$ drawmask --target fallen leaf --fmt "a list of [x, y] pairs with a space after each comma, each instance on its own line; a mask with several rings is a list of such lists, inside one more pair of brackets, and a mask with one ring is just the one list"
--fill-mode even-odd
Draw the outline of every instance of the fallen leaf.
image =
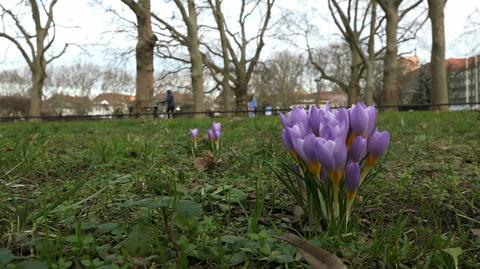
[[194, 168], [201, 172], [206, 170], [210, 168], [214, 163], [214, 159], [213, 154], [211, 151], [208, 151], [205, 156], [195, 159], [193, 163]]
[[296, 219], [300, 219], [301, 217], [305, 215], [305, 212], [302, 207], [301, 207], [297, 205], [295, 205], [293, 209], [293, 213]]
[[5, 147], [1, 150], [4, 152], [8, 152], [13, 151], [13, 147], [9, 146]]
[[312, 268], [317, 269], [347, 269], [344, 263], [335, 255], [307, 241], [302, 239], [295, 235], [290, 233], [288, 233], [279, 238], [297, 247], [301, 253], [305, 260], [309, 263]]
[[480, 237], [480, 229], [471, 229], [471, 231], [473, 234], [474, 235]]

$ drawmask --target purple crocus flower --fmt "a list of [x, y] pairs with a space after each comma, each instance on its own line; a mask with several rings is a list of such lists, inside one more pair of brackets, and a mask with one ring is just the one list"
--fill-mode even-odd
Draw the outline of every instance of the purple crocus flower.
[[282, 142], [285, 148], [298, 163], [298, 157], [303, 157], [298, 155], [300, 155], [300, 154], [295, 147], [297, 143], [297, 139], [303, 139], [306, 133], [306, 131], [302, 123], [298, 123], [290, 127], [286, 127], [283, 129], [282, 138]]
[[317, 140], [314, 134], [307, 134], [304, 139], [303, 148], [303, 154], [305, 159], [304, 159], [311, 173], [312, 172], [319, 180], [320, 176], [321, 164], [318, 157], [317, 146], [316, 147]]
[[360, 167], [358, 163], [356, 162], [349, 162], [346, 167], [345, 172], [345, 187], [348, 193], [349, 192], [356, 192], [359, 186], [360, 182]]
[[218, 140], [220, 138], [221, 134], [221, 124], [217, 122], [213, 122], [212, 125], [213, 126], [209, 129], [208, 130], [208, 138], [211, 140]]
[[295, 124], [300, 123], [302, 123], [304, 127], [308, 127], [308, 117], [306, 111], [301, 107], [295, 107], [294, 109], [285, 116], [284, 114], [280, 113], [280, 122], [281, 120], [283, 126], [286, 127], [291, 127]]
[[282, 135], [282, 141], [284, 146], [288, 151], [292, 150], [294, 143], [296, 143], [296, 139], [298, 138], [302, 138], [304, 137], [306, 133], [305, 129], [301, 123], [300, 124], [296, 124], [291, 127], [288, 127], [284, 128]]
[[190, 129], [190, 134], [192, 139], [196, 139], [197, 138], [199, 133], [199, 129], [197, 128], [193, 128], [195, 129]]
[[360, 162], [365, 157], [367, 150], [367, 140], [361, 136], [357, 136], [351, 146], [349, 153], [349, 158], [354, 162]]
[[212, 124], [212, 128], [214, 132], [215, 138], [218, 139], [220, 138], [221, 134], [221, 123], [217, 122], [213, 122]]
[[355, 105], [353, 105], [350, 111], [350, 124], [352, 129], [352, 133], [356, 135], [361, 135], [365, 134], [369, 126], [369, 116], [363, 103], [358, 103]]
[[358, 163], [354, 162], [349, 162], [347, 165], [345, 172], [345, 186], [347, 197], [347, 201], [350, 203], [353, 199], [360, 184], [360, 167]]
[[308, 122], [310, 129], [316, 136], [320, 136], [320, 126], [323, 120], [323, 117], [324, 111], [323, 111], [315, 106], [312, 106], [309, 111], [308, 116]]
[[379, 132], [376, 130], [374, 131], [373, 131], [368, 140], [367, 149], [368, 153], [367, 160], [367, 165], [373, 165], [380, 157], [384, 155], [388, 147], [390, 139], [390, 133], [387, 131]]
[[209, 128], [207, 132], [209, 140], [213, 140], [215, 139], [215, 135], [213, 129]]
[[369, 120], [368, 126], [366, 131], [366, 135], [367, 137], [371, 135], [371, 133], [375, 130], [376, 126], [377, 112], [376, 108], [374, 106], [370, 106], [365, 109], [367, 113]]
[[344, 141], [340, 139], [335, 140], [328, 140], [321, 138], [317, 138], [316, 148], [317, 150], [317, 157], [320, 161], [322, 165], [326, 168], [329, 173], [339, 170], [343, 170], [347, 156], [347, 148]]

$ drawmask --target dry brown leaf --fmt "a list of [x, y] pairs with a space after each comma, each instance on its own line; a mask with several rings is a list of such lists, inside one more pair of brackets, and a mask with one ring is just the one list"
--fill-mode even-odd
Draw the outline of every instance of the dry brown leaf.
[[474, 235], [478, 237], [480, 237], [480, 229], [473, 229], [475, 228], [471, 229], [471, 230], [473, 234]]
[[279, 238], [297, 247], [301, 253], [304, 258], [309, 264], [312, 268], [317, 269], [348, 269], [345, 265], [338, 257], [331, 253], [307, 241], [302, 239], [295, 235], [290, 233], [288, 233]]
[[205, 156], [195, 159], [193, 163], [194, 168], [201, 172], [206, 170], [210, 168], [214, 163], [214, 159], [213, 154], [212, 152], [208, 151]]

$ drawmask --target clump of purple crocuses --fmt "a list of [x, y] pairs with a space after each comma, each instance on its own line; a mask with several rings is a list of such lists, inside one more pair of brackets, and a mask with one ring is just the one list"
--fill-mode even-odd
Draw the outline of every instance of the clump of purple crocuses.
[[282, 141], [284, 146], [301, 170], [297, 173], [299, 179], [294, 182], [288, 177], [279, 177], [300, 204], [309, 215], [311, 221], [315, 223], [333, 224], [337, 227], [343, 227], [347, 228], [353, 203], [359, 188], [371, 169], [386, 152], [390, 138], [390, 133], [386, 131], [379, 132], [376, 127], [377, 112], [375, 107], [359, 103], [349, 108], [331, 109], [329, 104], [322, 108], [314, 106], [307, 110], [297, 107], [286, 115], [280, 114], [280, 119], [283, 126]]
[[213, 122], [212, 125], [212, 127], [208, 129], [208, 138], [211, 142], [212, 149], [215, 150], [219, 150], [220, 148], [221, 127], [221, 124], [218, 122]]

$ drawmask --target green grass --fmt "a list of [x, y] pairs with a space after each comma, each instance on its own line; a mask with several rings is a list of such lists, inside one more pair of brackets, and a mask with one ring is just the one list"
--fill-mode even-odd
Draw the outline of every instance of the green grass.
[[454, 255], [460, 251], [458, 258], [459, 268], [480, 268], [480, 115], [475, 112], [401, 112], [403, 113], [380, 113], [378, 127], [392, 131], [392, 139], [388, 154], [376, 168], [377, 176], [362, 189], [356, 205], [356, 220], [352, 232], [339, 238], [308, 228], [306, 218], [293, 213], [293, 200], [270, 170], [287, 158], [280, 141], [281, 126], [276, 117], [265, 117], [238, 119], [219, 119], [223, 126], [222, 148], [203, 172], [194, 167], [194, 159], [206, 156], [209, 145], [203, 140], [193, 157], [189, 142], [189, 128], [199, 127], [203, 136], [213, 120], [130, 120], [86, 122], [0, 123], [0, 268], [189, 268], [304, 268], [306, 264], [296, 249], [276, 238], [286, 232], [293, 232], [336, 254], [351, 268], [454, 268]]

